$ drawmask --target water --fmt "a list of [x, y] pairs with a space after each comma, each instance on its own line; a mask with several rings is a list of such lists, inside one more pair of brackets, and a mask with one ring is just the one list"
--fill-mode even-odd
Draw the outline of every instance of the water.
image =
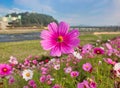
[[0, 42], [13, 42], [18, 41], [31, 40], [35, 40], [40, 39], [39, 35], [40, 37], [40, 33], [39, 32], [35, 32], [33, 33], [28, 33], [14, 34], [0, 34]]

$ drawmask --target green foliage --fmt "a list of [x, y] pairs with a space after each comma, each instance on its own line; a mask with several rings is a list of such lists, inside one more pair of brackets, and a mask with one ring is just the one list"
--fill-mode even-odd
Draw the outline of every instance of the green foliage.
[[37, 27], [42, 26], [47, 26], [49, 23], [55, 21], [53, 22], [57, 22], [58, 21], [51, 16], [43, 14], [35, 13], [23, 12], [25, 13], [15, 13], [7, 14], [6, 16], [8, 17], [10, 15], [13, 17], [18, 17], [20, 15], [21, 16], [21, 20], [18, 20], [12, 23], [14, 27], [15, 26], [39, 26]]

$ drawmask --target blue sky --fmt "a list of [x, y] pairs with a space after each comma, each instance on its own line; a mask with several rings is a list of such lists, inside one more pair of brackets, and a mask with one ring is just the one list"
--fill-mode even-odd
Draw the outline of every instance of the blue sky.
[[59, 21], [65, 21], [69, 23], [71, 25], [96, 25], [100, 26], [109, 25], [120, 25], [120, 0], [0, 0], [0, 16], [2, 16], [8, 13], [15, 12], [26, 12], [24, 11], [35, 12], [42, 13], [51, 15]]

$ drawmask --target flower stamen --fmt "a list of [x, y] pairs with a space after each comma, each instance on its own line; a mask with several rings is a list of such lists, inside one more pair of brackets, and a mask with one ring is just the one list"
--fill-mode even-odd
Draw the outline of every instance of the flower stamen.
[[7, 68], [3, 68], [3, 72], [7, 72], [8, 69]]
[[26, 76], [29, 77], [30, 77], [30, 73], [26, 73]]
[[57, 40], [59, 42], [63, 42], [63, 37], [61, 36], [59, 36]]

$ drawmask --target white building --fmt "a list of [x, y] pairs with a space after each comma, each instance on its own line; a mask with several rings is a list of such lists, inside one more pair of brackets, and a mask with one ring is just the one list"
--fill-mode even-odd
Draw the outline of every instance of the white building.
[[19, 19], [20, 21], [21, 17], [20, 15], [17, 17], [11, 17], [11, 15], [8, 16], [10, 17], [1, 17], [0, 20], [0, 30], [4, 30], [8, 28], [6, 27], [10, 25], [8, 23]]

